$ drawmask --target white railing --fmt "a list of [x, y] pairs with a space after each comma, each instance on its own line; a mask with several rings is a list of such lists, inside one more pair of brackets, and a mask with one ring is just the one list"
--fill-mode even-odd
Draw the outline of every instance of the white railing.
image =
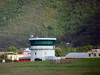
[[31, 48], [29, 49], [34, 50], [54, 50], [55, 48], [55, 46], [31, 46]]

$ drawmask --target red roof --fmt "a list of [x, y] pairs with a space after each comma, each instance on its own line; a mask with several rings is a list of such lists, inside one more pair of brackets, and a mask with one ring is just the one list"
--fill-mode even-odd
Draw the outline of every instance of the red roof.
[[17, 55], [21, 55], [25, 56], [27, 54], [15, 54]]
[[5, 52], [0, 52], [0, 54], [3, 54], [7, 52]]

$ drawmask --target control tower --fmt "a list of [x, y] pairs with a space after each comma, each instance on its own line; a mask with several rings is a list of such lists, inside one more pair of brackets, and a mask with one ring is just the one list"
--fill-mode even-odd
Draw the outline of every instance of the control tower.
[[55, 56], [55, 44], [56, 38], [35, 38], [31, 37], [30, 39], [29, 37], [29, 40], [31, 44], [30, 51], [31, 49], [31, 61], [34, 61], [36, 59], [45, 60], [45, 57], [50, 56]]

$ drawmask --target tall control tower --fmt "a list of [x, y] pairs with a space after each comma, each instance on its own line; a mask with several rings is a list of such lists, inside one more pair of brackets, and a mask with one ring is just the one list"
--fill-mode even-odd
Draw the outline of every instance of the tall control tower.
[[50, 56], [55, 56], [55, 44], [56, 38], [35, 38], [31, 37], [30, 39], [29, 37], [29, 40], [31, 44], [30, 51], [31, 49], [31, 61], [35, 61], [33, 60], [37, 59], [45, 60], [45, 57]]

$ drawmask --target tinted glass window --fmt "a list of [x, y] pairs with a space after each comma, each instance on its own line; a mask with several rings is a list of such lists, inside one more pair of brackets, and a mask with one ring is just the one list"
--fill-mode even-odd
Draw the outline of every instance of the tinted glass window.
[[54, 45], [54, 41], [52, 40], [53, 41], [49, 40], [34, 40], [36, 41], [32, 40], [30, 41], [32, 46], [41, 45]]

